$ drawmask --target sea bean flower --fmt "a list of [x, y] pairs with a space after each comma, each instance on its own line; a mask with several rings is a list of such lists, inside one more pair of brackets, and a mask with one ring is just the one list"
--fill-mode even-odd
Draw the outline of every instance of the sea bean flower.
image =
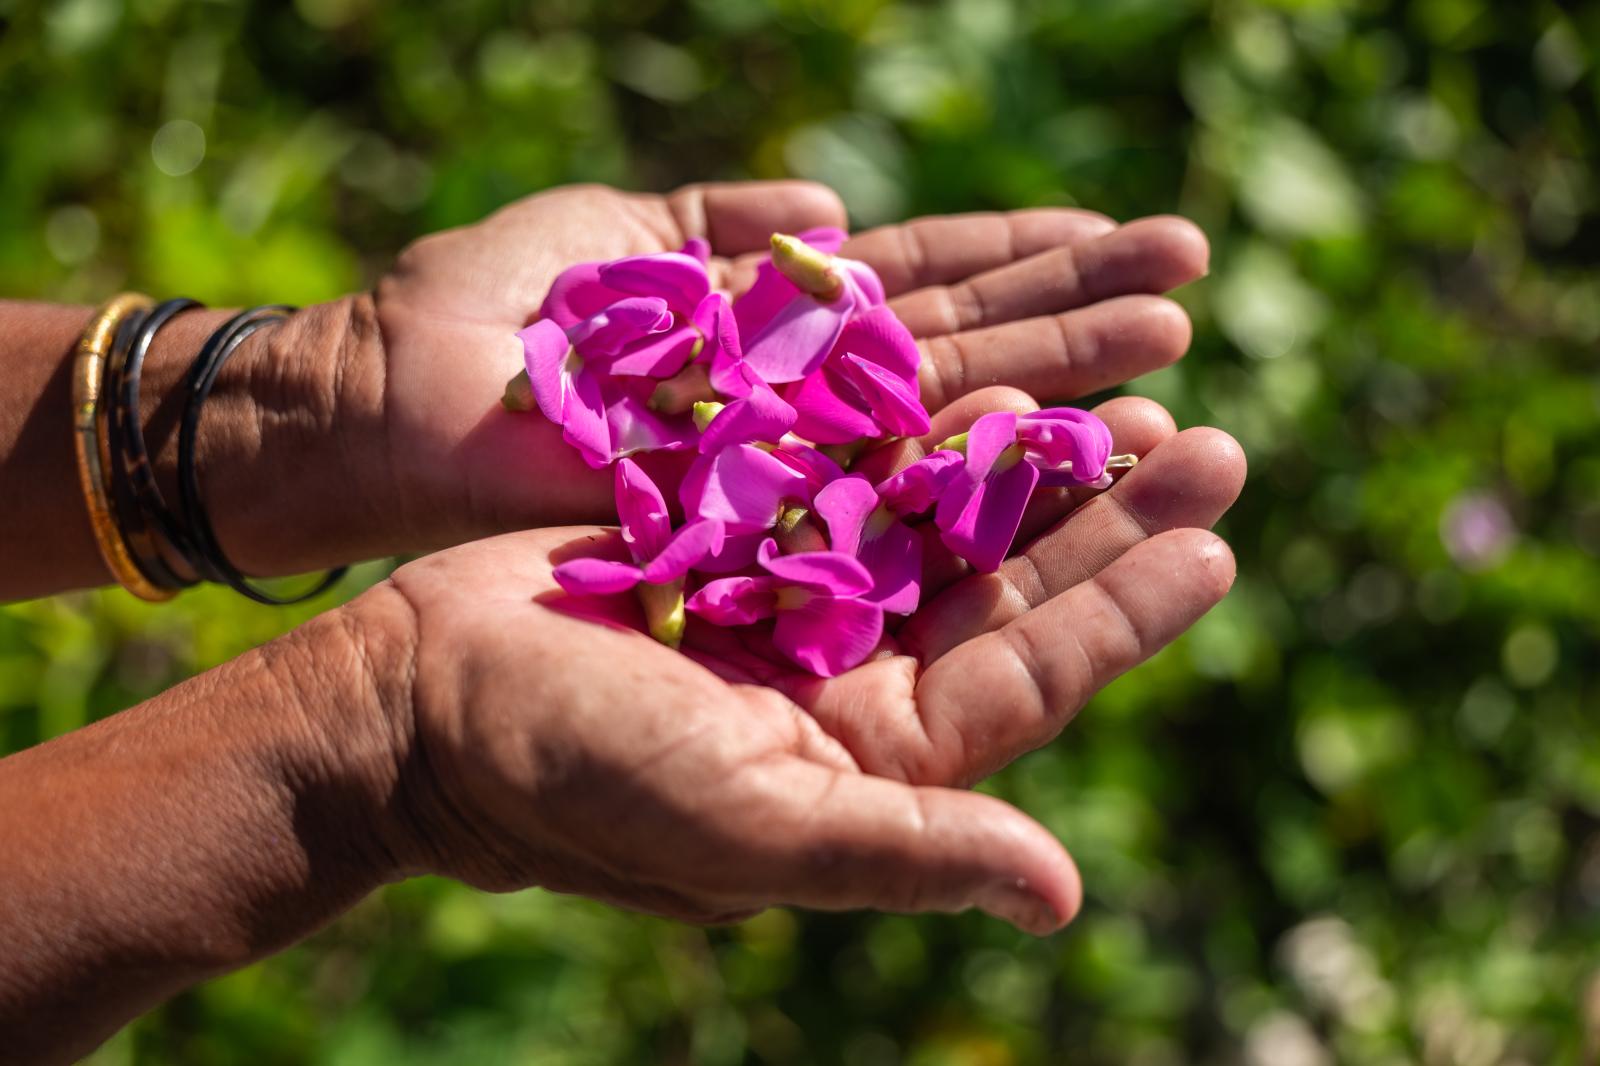
[[[1072, 408], [1050, 408], [1023, 415], [998, 411], [980, 417], [968, 431], [945, 444], [965, 451], [966, 459], [959, 476], [953, 478], [937, 504], [935, 520], [945, 544], [981, 572], [995, 572], [1011, 547], [1034, 487], [1080, 485], [1104, 488], [1110, 484], [1111, 434], [1102, 421], [1090, 412]], [[1120, 456], [1114, 466], [1132, 466], [1133, 457]]]
[[779, 651], [803, 668], [822, 677], [834, 677], [862, 663], [882, 639], [883, 608], [865, 598], [874, 585], [872, 576], [860, 561], [840, 551], [827, 550], [780, 555], [776, 541], [769, 538], [761, 543], [756, 560], [766, 573], [717, 579], [708, 583], [687, 600], [687, 610], [719, 626], [742, 625], [775, 618], [772, 639]]
[[922, 539], [903, 519], [931, 508], [942, 491], [960, 473], [964, 462], [959, 452], [938, 451], [875, 486], [856, 473], [834, 480], [817, 492], [813, 505], [827, 527], [831, 549], [856, 557], [873, 577], [873, 587], [865, 597], [888, 613], [910, 614], [919, 604], [923, 554]]
[[[531, 399], [545, 416], [562, 427], [564, 438], [596, 469], [637, 451], [686, 448], [696, 435], [686, 410], [664, 412], [651, 407], [660, 382], [680, 374], [705, 349], [708, 332], [716, 331], [720, 297], [710, 292], [704, 242], [691, 242], [684, 250], [574, 266], [558, 277], [541, 307], [539, 319], [520, 332]], [[513, 390], [508, 388], [507, 403], [512, 406]]]
[[615, 494], [622, 534], [633, 563], [584, 557], [563, 563], [554, 568], [553, 577], [567, 593], [578, 595], [602, 595], [619, 593], [638, 588], [653, 636], [676, 647], [683, 630], [683, 584], [688, 572], [720, 547], [725, 532], [717, 519], [692, 519], [674, 532], [665, 500], [655, 484], [634, 461], [625, 458], [615, 466]]
[[851, 317], [884, 303], [884, 287], [874, 271], [866, 264], [834, 254], [843, 243], [844, 232], [831, 227], [806, 231], [797, 236], [773, 234], [771, 259], [759, 265], [754, 285], [733, 304], [748, 363], [768, 384], [799, 381], [815, 371], [831, 352]]
[[920, 354], [912, 335], [887, 306], [877, 306], [857, 314], [847, 322], [820, 366], [802, 379], [783, 386], [781, 393], [798, 414], [794, 427], [796, 434], [821, 444], [852, 443], [866, 438], [921, 435], [929, 430], [929, 415], [920, 400], [918, 377]]

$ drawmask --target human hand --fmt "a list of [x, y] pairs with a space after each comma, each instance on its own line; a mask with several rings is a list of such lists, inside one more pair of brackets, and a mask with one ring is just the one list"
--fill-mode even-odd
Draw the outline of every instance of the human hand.
[[[383, 646], [405, 645], [410, 698], [393, 710], [400, 751], [384, 838], [406, 871], [442, 873], [497, 891], [535, 885], [687, 920], [722, 921], [780, 902], [820, 908], [955, 910], [972, 904], [1036, 933], [1070, 920], [1080, 901], [1077, 874], [1064, 850], [1044, 829], [1004, 802], [959, 789], [1050, 739], [1094, 691], [1174, 638], [1221, 597], [1233, 579], [1232, 556], [1207, 527], [1232, 503], [1243, 478], [1242, 456], [1229, 437], [1208, 429], [1176, 434], [1166, 413], [1148, 401], [1122, 398], [1101, 406], [1118, 448], [1146, 458], [1107, 492], [1055, 501], [1075, 509], [1051, 527], [1048, 508], [1035, 512], [1031, 541], [996, 574], [964, 577], [949, 557], [929, 552], [925, 605], [890, 636], [874, 659], [832, 680], [793, 673], [748, 653], [726, 632], [691, 621], [681, 655], [645, 637], [633, 598], [572, 599], [556, 589], [551, 567], [579, 555], [627, 557], [614, 531], [590, 527], [544, 529], [477, 542], [411, 563], [367, 596], [359, 617], [383, 619]], [[1009, 390], [987, 390], [940, 412], [928, 440], [956, 431], [983, 411], [1031, 403]]]
[[[630, 194], [599, 186], [564, 187], [517, 202], [476, 225], [425, 238], [408, 249], [376, 290], [374, 344], [381, 343], [381, 398], [366, 401], [382, 413], [358, 421], [383, 433], [379, 505], [391, 551], [430, 549], [510, 529], [577, 521], [609, 521], [614, 516], [610, 474], [592, 470], [560, 440], [559, 429], [540, 418], [506, 413], [497, 403], [505, 381], [522, 367], [522, 348], [513, 335], [530, 320], [557, 274], [575, 263], [676, 249], [694, 235], [711, 241], [713, 283], [735, 293], [747, 286], [771, 233], [845, 223], [843, 209], [830, 190], [800, 181], [690, 186], [667, 196]], [[1039, 396], [1072, 397], [1108, 387], [1175, 360], [1187, 347], [1190, 325], [1179, 306], [1154, 294], [1196, 278], [1206, 269], [1206, 241], [1193, 224], [1174, 218], [1148, 219], [1121, 227], [1090, 211], [1044, 210], [925, 219], [862, 233], [840, 251], [879, 270], [894, 308], [923, 346], [922, 399], [932, 412], [984, 385], [1006, 384]]]

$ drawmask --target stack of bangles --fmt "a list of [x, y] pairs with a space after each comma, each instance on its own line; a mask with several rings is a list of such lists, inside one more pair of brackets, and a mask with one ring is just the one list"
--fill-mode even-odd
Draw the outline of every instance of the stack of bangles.
[[283, 598], [254, 585], [225, 555], [204, 506], [196, 460], [196, 439], [204, 405], [225, 362], [251, 333], [286, 318], [295, 308], [277, 304], [251, 308], [229, 319], [203, 344], [186, 378], [177, 459], [179, 502], [175, 512], [157, 486], [140, 421], [140, 381], [144, 360], [158, 331], [180, 313], [202, 305], [185, 297], [156, 304], [148, 297], [126, 292], [107, 303], [88, 324], [76, 347], [72, 380], [75, 452], [80, 481], [99, 551], [116, 582], [141, 599], [162, 602], [202, 580], [225, 584], [252, 600], [268, 605], [294, 604], [323, 592], [343, 575], [344, 567], [330, 571], [303, 593]]

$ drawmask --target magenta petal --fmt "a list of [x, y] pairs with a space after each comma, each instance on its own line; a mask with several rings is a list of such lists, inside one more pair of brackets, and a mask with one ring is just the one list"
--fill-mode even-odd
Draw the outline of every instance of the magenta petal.
[[711, 250], [709, 242], [705, 238], [696, 237], [688, 239], [680, 252], [693, 258], [703, 265], [708, 264]]
[[1016, 443], [1017, 415], [1011, 412], [992, 412], [977, 419], [969, 430], [966, 451], [966, 470], [971, 477], [976, 480], [986, 477], [995, 461], [1003, 451]]
[[739, 443], [753, 441], [778, 442], [795, 422], [795, 410], [764, 383], [758, 383], [745, 398], [729, 402], [709, 423], [700, 441], [699, 450], [706, 453]]
[[595, 262], [575, 265], [562, 272], [552, 284], [540, 309], [540, 318], [551, 321], [563, 329], [570, 328], [599, 312], [609, 305], [623, 298], [626, 294], [605, 286], [599, 279], [601, 263]]
[[885, 303], [885, 292], [881, 280], [873, 269], [865, 263], [845, 258], [837, 258], [834, 265], [845, 279], [849, 289], [856, 295], [858, 308], [863, 308], [879, 306]]
[[766, 576], [757, 577], [740, 576], [712, 580], [686, 600], [686, 609], [715, 624], [722, 625], [736, 625], [747, 624], [772, 616], [776, 608], [777, 580]]
[[679, 315], [689, 317], [710, 289], [705, 265], [693, 256], [677, 252], [669, 252], [624, 258], [603, 264], [599, 271], [600, 282], [614, 289], [641, 296], [660, 297]]
[[723, 525], [715, 520], [693, 520], [678, 530], [660, 553], [643, 566], [644, 579], [650, 583], [659, 584], [681, 579], [723, 543], [724, 535]]
[[843, 361], [846, 371], [866, 399], [873, 414], [881, 426], [891, 434], [902, 436], [918, 436], [929, 431], [930, 425], [928, 413], [919, 400], [916, 380], [902, 378], [887, 369], [853, 354], [847, 354]]
[[864, 598], [876, 603], [886, 612], [898, 614], [911, 614], [919, 604], [923, 552], [921, 536], [902, 522], [894, 520], [875, 536], [870, 536], [861, 543], [857, 557], [874, 578], [873, 588]]
[[872, 416], [836, 391], [831, 368], [825, 366], [823, 370], [809, 375], [802, 380], [785, 386], [785, 398], [792, 404], [796, 414], [794, 432], [810, 440], [823, 444], [853, 443], [858, 440], [882, 435], [882, 429]]
[[823, 226], [807, 229], [794, 235], [800, 240], [814, 248], [829, 254], [836, 254], [848, 237], [846, 231], [837, 227]]
[[864, 662], [881, 640], [883, 631], [883, 612], [878, 606], [855, 600], [817, 596], [801, 607], [779, 611], [773, 637], [778, 648], [800, 666], [819, 676], [832, 677], [843, 673]]
[[814, 493], [825, 485], [844, 476], [844, 471], [836, 462], [816, 449], [792, 439], [783, 442], [773, 454], [780, 461], [802, 475], [805, 482], [804, 497], [808, 502]]
[[894, 312], [885, 306], [876, 306], [856, 315], [842, 332], [837, 345], [837, 352], [857, 355], [890, 371], [898, 376], [915, 382], [921, 358], [915, 339]]
[[739, 335], [743, 338], [752, 338], [792, 301], [801, 295], [800, 290], [774, 267], [769, 259], [761, 263], [757, 270], [756, 279], [751, 288], [733, 302], [732, 306]]
[[780, 310], [745, 346], [745, 361], [766, 381], [773, 384], [798, 380], [817, 369], [834, 346], [855, 304], [854, 298], [848, 293], [826, 304], [808, 295], [798, 295]]
[[596, 375], [581, 367], [566, 378], [567, 391], [564, 397], [562, 414], [563, 438], [579, 450], [590, 467], [602, 468], [612, 460], [612, 437], [599, 381]]
[[564, 394], [563, 373], [570, 347], [565, 332], [554, 321], [542, 319], [517, 332], [524, 348], [525, 364], [536, 403], [547, 419], [557, 424], [563, 423], [562, 411]]
[[579, 558], [556, 566], [553, 571], [554, 578], [565, 591], [574, 595], [603, 595], [619, 593], [635, 587], [644, 578], [640, 568], [623, 562], [590, 558]]
[[802, 552], [786, 555], [779, 555], [775, 539], [769, 539], [763, 542], [758, 552], [758, 560], [765, 569], [788, 584], [797, 585], [810, 590], [844, 596], [853, 596], [865, 593], [873, 587], [873, 577], [858, 560], [839, 551], [824, 551]]
[[764, 529], [745, 533], [726, 535], [720, 545], [714, 548], [710, 554], [693, 568], [699, 572], [724, 574], [743, 570], [755, 564], [759, 547], [768, 537], [768, 531]]
[[737, 445], [698, 459], [685, 477], [680, 495], [688, 515], [721, 520], [731, 534], [770, 528], [777, 520], [779, 506], [788, 498], [803, 490], [805, 479], [792, 468], [769, 453], [749, 445]]
[[610, 374], [628, 376], [645, 376], [662, 379], [673, 376], [689, 362], [700, 339], [698, 331], [684, 327], [635, 340], [624, 348], [606, 367]]
[[1041, 410], [1019, 417], [1017, 435], [1032, 461], [1045, 468], [1058, 468], [1070, 463], [1073, 476], [1078, 483], [1093, 483], [1101, 477], [1112, 447], [1112, 436], [1107, 426], [1093, 413], [1081, 409], [1060, 407]]
[[1038, 471], [1027, 462], [1018, 462], [1009, 468], [974, 484], [970, 474], [954, 483], [937, 506], [936, 520], [943, 542], [980, 572], [995, 572], [1010, 550], [1030, 495], [1038, 479]]
[[672, 316], [665, 300], [651, 297], [630, 297], [620, 300], [566, 331], [572, 346], [585, 356], [613, 356], [625, 346], [643, 337], [665, 331], [672, 324]]
[[904, 515], [916, 514], [930, 509], [948, 487], [964, 470], [965, 458], [961, 453], [947, 449], [934, 452], [881, 482], [876, 488], [884, 503], [897, 514]]
[[851, 475], [832, 481], [814, 495], [814, 508], [827, 525], [830, 545], [836, 551], [856, 556], [868, 517], [880, 505], [879, 495], [866, 479], [859, 475]]
[[614, 495], [623, 537], [636, 561], [641, 562], [655, 558], [666, 546], [672, 534], [670, 517], [666, 503], [657, 486], [633, 460], [624, 458], [616, 465], [614, 479]]

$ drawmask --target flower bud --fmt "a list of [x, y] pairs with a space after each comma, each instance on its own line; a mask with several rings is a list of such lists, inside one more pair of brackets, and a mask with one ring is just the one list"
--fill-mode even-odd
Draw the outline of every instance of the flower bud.
[[843, 282], [834, 266], [834, 257], [811, 246], [791, 235], [776, 233], [771, 236], [772, 255], [771, 260], [775, 268], [798, 288], [824, 302], [830, 302], [838, 298], [843, 290]]
[[535, 410], [536, 404], [528, 372], [524, 369], [508, 381], [501, 399], [502, 406], [509, 412], [525, 412]]
[[715, 401], [698, 401], [693, 404], [692, 416], [697, 429], [702, 433], [706, 432], [711, 423], [720, 412], [724, 409], [725, 405]]
[[643, 609], [650, 634], [660, 643], [675, 649], [680, 645], [686, 624], [685, 605], [682, 579], [671, 583], [657, 584], [643, 582], [636, 586], [636, 593]]
[[656, 387], [648, 403], [649, 409], [667, 415], [681, 414], [691, 411], [698, 402], [716, 400], [716, 395], [710, 383], [709, 372], [704, 364], [696, 363], [688, 366], [671, 378], [661, 381]]
[[782, 512], [772, 533], [783, 554], [829, 550], [829, 546], [822, 532], [806, 508], [792, 507]]

